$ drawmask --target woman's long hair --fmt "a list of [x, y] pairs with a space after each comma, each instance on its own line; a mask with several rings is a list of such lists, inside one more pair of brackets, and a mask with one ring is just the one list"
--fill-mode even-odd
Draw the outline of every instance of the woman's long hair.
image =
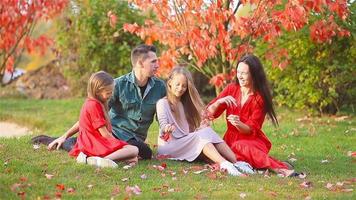
[[[172, 80], [175, 75], [181, 74], [185, 76], [187, 80], [187, 89], [183, 95], [181, 97], [181, 101], [183, 105], [186, 118], [188, 122], [190, 131], [193, 131], [199, 127], [202, 120], [201, 112], [204, 110], [204, 104], [200, 97], [200, 96], [194, 84], [193, 79], [191, 74], [188, 70], [183, 67], [178, 66], [178, 67], [173, 68], [167, 80], [167, 88], [166, 86], [167, 93], [167, 97], [171, 110], [175, 112], [176, 114], [176, 111], [173, 106], [173, 102], [174, 96], [173, 98], [172, 90], [170, 85]], [[179, 119], [179, 115], [175, 114], [174, 116]]]
[[[249, 70], [252, 78], [254, 91], [257, 91], [262, 97], [264, 101], [264, 107], [265, 111], [268, 115], [272, 122], [275, 126], [278, 126], [278, 122], [275, 111], [272, 99], [272, 96], [269, 84], [267, 80], [265, 72], [261, 63], [259, 59], [255, 56], [251, 54], [248, 54], [244, 56], [239, 60], [238, 64], [242, 62], [248, 65], [249, 66]], [[237, 81], [238, 83], [238, 78]]]
[[103, 92], [107, 90], [112, 90], [112, 89], [114, 82], [112, 76], [102, 70], [91, 75], [88, 82], [87, 89], [87, 93], [89, 98], [94, 98], [101, 102], [105, 116], [107, 122], [110, 122], [108, 115], [109, 108], [108, 105], [108, 101], [103, 101], [100, 95]]

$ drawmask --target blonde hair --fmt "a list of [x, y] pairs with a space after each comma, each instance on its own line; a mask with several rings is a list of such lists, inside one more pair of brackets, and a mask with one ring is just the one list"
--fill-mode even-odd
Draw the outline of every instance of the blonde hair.
[[111, 75], [104, 71], [100, 71], [91, 75], [88, 82], [87, 89], [87, 93], [89, 98], [94, 98], [98, 100], [101, 104], [103, 108], [106, 120], [109, 122], [108, 111], [109, 110], [108, 105], [108, 101], [103, 101], [100, 95], [104, 91], [112, 89], [112, 85], [114, 84], [114, 81]]
[[[173, 111], [172, 103], [174, 98], [172, 92], [170, 85], [170, 84], [172, 80], [175, 75], [181, 74], [185, 76], [187, 80], [187, 89], [181, 98], [181, 101], [183, 105], [184, 111], [185, 113], [189, 113], [190, 114], [185, 116], [188, 122], [190, 131], [193, 131], [199, 127], [202, 120], [201, 111], [204, 110], [204, 104], [200, 97], [199, 93], [195, 87], [191, 73], [186, 69], [183, 67], [178, 66], [174, 68], [173, 68], [168, 77], [166, 91], [167, 89], [167, 98], [170, 105], [170, 107]], [[175, 117], [179, 119], [179, 115], [175, 115]]]

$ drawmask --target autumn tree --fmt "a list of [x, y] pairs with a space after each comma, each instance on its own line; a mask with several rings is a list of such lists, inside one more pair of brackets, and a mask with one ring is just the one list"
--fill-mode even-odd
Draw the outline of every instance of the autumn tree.
[[[275, 0], [213, 0], [209, 1], [203, 0], [196, 0], [192, 1], [182, 0], [131, 0], [132, 7], [146, 12], [153, 11], [156, 15], [156, 20], [147, 19], [144, 24], [125, 24], [124, 29], [139, 36], [148, 43], [157, 42], [166, 46], [166, 50], [161, 54], [161, 66], [167, 70], [177, 63], [182, 63], [190, 66], [207, 76], [216, 87], [217, 91], [234, 77], [234, 68], [238, 59], [244, 54], [255, 50], [257, 40], [261, 40], [268, 45], [268, 49], [264, 54], [272, 61], [274, 66], [284, 69], [288, 64], [288, 51], [275, 43], [276, 39], [289, 32], [296, 32], [307, 26], [309, 27], [309, 33], [312, 40], [317, 43], [331, 42], [336, 37], [349, 36], [349, 31], [342, 28], [336, 23], [334, 19], [346, 20], [349, 14], [348, 6], [346, 0], [293, 0], [289, 1]], [[311, 16], [316, 16], [315, 20], [311, 20]]]
[[37, 23], [42, 20], [48, 20], [58, 15], [66, 6], [69, 0], [53, 0], [49, 1], [43, 0], [1, 0], [0, 3], [0, 79], [5, 74], [5, 70], [12, 72], [18, 58], [24, 50], [25, 51], [32, 52], [38, 50], [43, 53], [47, 47], [51, 46], [53, 42], [52, 40], [44, 35], [34, 38], [31, 35]]

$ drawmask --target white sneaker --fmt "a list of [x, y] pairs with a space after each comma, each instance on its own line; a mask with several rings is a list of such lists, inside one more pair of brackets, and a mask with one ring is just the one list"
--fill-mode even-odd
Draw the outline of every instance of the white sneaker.
[[76, 159], [77, 163], [81, 163], [86, 164], [87, 162], [87, 155], [82, 152], [80, 152]]
[[242, 176], [243, 174], [238, 171], [231, 162], [225, 161], [221, 163], [220, 164], [220, 169], [222, 170], [226, 170], [228, 173], [229, 174], [233, 176]]
[[249, 174], [253, 174], [256, 172], [254, 172], [252, 167], [249, 163], [242, 161], [237, 161], [237, 162], [233, 164], [237, 169], [243, 173]]
[[104, 167], [117, 168], [118, 166], [114, 161], [109, 159], [98, 157], [89, 157], [87, 158], [87, 162], [89, 165], [93, 165], [99, 167]]

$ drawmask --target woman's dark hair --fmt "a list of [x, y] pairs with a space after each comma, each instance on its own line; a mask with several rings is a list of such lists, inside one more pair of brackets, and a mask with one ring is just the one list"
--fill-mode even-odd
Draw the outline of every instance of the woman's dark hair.
[[[256, 56], [251, 54], [248, 54], [244, 56], [239, 60], [238, 64], [242, 62], [248, 65], [249, 66], [249, 70], [252, 78], [254, 90], [255, 91], [259, 92], [262, 97], [264, 101], [264, 107], [265, 111], [268, 115], [272, 122], [275, 126], [278, 126], [278, 122], [274, 108], [270, 87], [268, 82], [262, 65], [260, 61]], [[237, 81], [238, 83], [238, 78]]]

